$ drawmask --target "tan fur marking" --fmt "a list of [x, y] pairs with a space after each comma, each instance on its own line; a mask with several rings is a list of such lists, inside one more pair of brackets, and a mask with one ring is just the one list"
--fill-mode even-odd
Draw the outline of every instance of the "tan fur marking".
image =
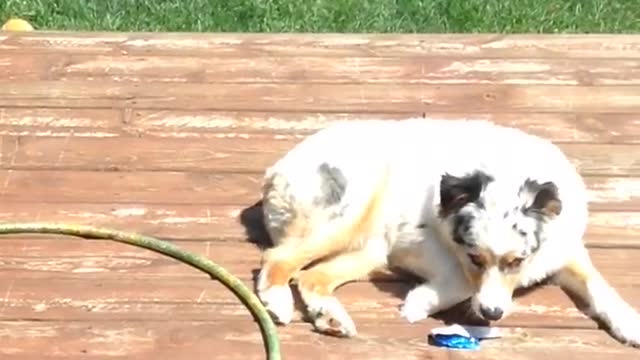
[[479, 289], [481, 284], [482, 284], [483, 278], [483, 273], [479, 271], [475, 272], [471, 272], [465, 271], [465, 276], [466, 274], [467, 279], [472, 285], [475, 289]]
[[[300, 274], [299, 283], [304, 290], [324, 296], [331, 294], [337, 287], [346, 282], [365, 276], [372, 271], [379, 265], [366, 254], [366, 250], [361, 250], [364, 244], [358, 242], [371, 232], [375, 224], [382, 206], [387, 183], [387, 174], [385, 173], [380, 185], [372, 195], [371, 199], [361, 213], [360, 217], [354, 222], [337, 232], [332, 238], [320, 242], [326, 246], [319, 250], [326, 254], [338, 254], [334, 257]], [[343, 252], [353, 250], [353, 252]]]
[[325, 239], [328, 241], [322, 241], [329, 247], [337, 251], [353, 250], [362, 248], [363, 244], [360, 242], [370, 234], [374, 227], [379, 217], [385, 197], [388, 180], [388, 175], [385, 171], [381, 176], [383, 177], [371, 197], [370, 200], [362, 210], [359, 217], [352, 223], [338, 230], [331, 239]]
[[515, 270], [520, 266], [519, 262], [522, 261], [521, 257], [519, 256], [515, 253], [508, 253], [504, 255], [498, 260], [498, 265], [500, 270], [503, 271]]
[[514, 291], [514, 290], [517, 285], [520, 277], [515, 274], [508, 274], [502, 276], [502, 283], [505, 289], [506, 288], [510, 292]]
[[[299, 218], [286, 229], [287, 236], [282, 238], [279, 245], [264, 254], [263, 266], [268, 269], [267, 276], [268, 286], [280, 284], [284, 281], [288, 282], [299, 270], [313, 261], [345, 251], [362, 248], [363, 244], [359, 241], [367, 236], [373, 228], [376, 222], [384, 200], [388, 176], [385, 171], [378, 187], [358, 217], [339, 228], [328, 238], [318, 238], [317, 233], [323, 234], [321, 230], [324, 224], [320, 223], [316, 224], [310, 219], [304, 221]], [[298, 234], [305, 233], [304, 237], [289, 235]]]
[[[573, 284], [569, 285], [572, 287], [577, 288], [585, 286], [593, 276], [593, 268], [589, 266], [584, 266], [580, 261], [572, 260], [566, 264], [562, 271], [566, 272], [568, 276], [567, 278], [572, 279]], [[576, 281], [580, 282], [580, 284], [575, 284]]]
[[336, 288], [347, 282], [357, 280], [365, 277], [370, 273], [383, 265], [382, 261], [378, 261], [364, 250], [359, 250], [353, 252], [343, 253], [317, 265], [308, 270], [304, 271], [299, 275], [298, 282], [300, 289], [303, 294], [308, 293], [323, 296], [330, 296]]
[[[478, 271], [467, 273], [467, 279], [477, 288], [479, 288], [485, 280], [486, 272], [484, 270], [497, 265], [501, 272], [508, 271], [508, 265], [519, 257], [516, 254], [512, 253], [507, 254], [499, 258], [489, 251], [484, 249], [479, 249], [477, 257], [483, 265], [483, 269]], [[511, 274], [507, 273], [502, 275], [502, 283], [505, 288], [512, 290], [514, 289], [518, 282], [519, 278], [516, 274]]]
[[559, 215], [562, 209], [562, 203], [558, 200], [550, 200], [545, 206], [542, 210], [547, 216], [552, 217]]
[[267, 274], [267, 280], [270, 285], [275, 286], [287, 285], [289, 282], [293, 274], [297, 269], [297, 264], [284, 261], [280, 261], [271, 266]]

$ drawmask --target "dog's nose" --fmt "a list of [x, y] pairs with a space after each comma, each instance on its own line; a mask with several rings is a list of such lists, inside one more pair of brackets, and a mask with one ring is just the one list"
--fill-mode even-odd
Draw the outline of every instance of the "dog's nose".
[[497, 307], [490, 307], [482, 306], [480, 309], [481, 315], [487, 320], [495, 321], [500, 319], [503, 315], [503, 310]]

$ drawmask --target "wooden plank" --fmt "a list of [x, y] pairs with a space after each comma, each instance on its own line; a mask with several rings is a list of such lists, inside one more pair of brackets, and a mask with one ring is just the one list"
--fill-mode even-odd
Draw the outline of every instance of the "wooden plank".
[[[240, 225], [239, 217], [246, 204], [228, 205], [158, 204], [148, 204], [126, 203], [119, 204], [109, 203], [21, 203], [1, 201], [0, 206], [0, 219], [4, 222], [18, 222], [41, 221], [63, 222], [111, 227], [119, 229], [144, 233], [164, 238], [175, 239], [221, 239], [225, 238], [240, 239], [245, 237], [244, 228]], [[620, 221], [610, 220], [616, 223]]]
[[640, 58], [640, 37], [632, 34], [515, 34], [511, 35], [495, 34], [261, 34], [239, 33], [196, 34], [168, 33], [108, 33], [52, 32], [40, 31], [25, 33], [9, 33], [0, 35], [0, 49], [3, 53], [14, 52], [38, 52], [48, 51], [97, 54], [119, 54], [142, 55], [148, 54], [251, 57], [262, 56], [329, 56], [333, 57], [356, 56], [367, 57], [448, 56], [479, 58], [623, 58]]
[[64, 135], [87, 136], [84, 134], [89, 133], [94, 136], [117, 136], [119, 133], [118, 129], [122, 126], [122, 111], [113, 109], [76, 109], [54, 108], [17, 108], [5, 107], [0, 109], [0, 134], [47, 136], [60, 136], [58, 131], [62, 130]]
[[[9, 222], [51, 221], [109, 227], [155, 235], [159, 237], [177, 240], [244, 240], [247, 236], [246, 230], [242, 223], [246, 219], [248, 225], [254, 229], [260, 224], [260, 209], [251, 207], [245, 204], [229, 205], [185, 204], [87, 203], [49, 203], [29, 202], [25, 203], [1, 201], [0, 206], [0, 221]], [[640, 212], [605, 212], [591, 211], [586, 239], [587, 245], [597, 247], [635, 247], [640, 245]]]
[[514, 113], [489, 112], [481, 113], [462, 112], [461, 108], [446, 112], [394, 114], [342, 113], [302, 113], [226, 112], [163, 110], [133, 110], [131, 116], [131, 124], [145, 133], [163, 137], [178, 136], [186, 137], [201, 136], [208, 132], [232, 131], [239, 132], [264, 132], [281, 134], [292, 133], [308, 133], [316, 131], [332, 123], [354, 119], [363, 120], [379, 118], [387, 120], [396, 120], [411, 117], [419, 117], [423, 116], [448, 120], [473, 119], [487, 120], [506, 126], [516, 127], [556, 142], [601, 142], [621, 144], [626, 143], [640, 143], [640, 123], [636, 114], [588, 113], [544, 113], [540, 112]]
[[[227, 288], [209, 279], [137, 279], [125, 277], [113, 279], [94, 279], [87, 276], [83, 279], [48, 278], [3, 280], [9, 294], [0, 314], [0, 320], [37, 319], [43, 321], [97, 321], [149, 320], [160, 321], [170, 319], [167, 314], [186, 321], [232, 319], [238, 321], [251, 316], [249, 312]], [[557, 287], [546, 286], [535, 289], [524, 295], [518, 294], [509, 315], [495, 325], [508, 328], [527, 327], [540, 327], [570, 329], [597, 329], [597, 324], [577, 309], [568, 296]], [[335, 294], [357, 325], [373, 322], [383, 326], [395, 324], [410, 325], [400, 315], [398, 309], [412, 284], [399, 282], [353, 282], [339, 288]], [[467, 303], [462, 303], [436, 315], [428, 320], [467, 322], [477, 322], [473, 318], [465, 316]], [[620, 295], [636, 308], [640, 305], [637, 299], [638, 290], [630, 287], [615, 287]], [[296, 300], [293, 323], [306, 323], [304, 306], [299, 299], [297, 291], [293, 288]], [[247, 286], [251, 287], [253, 283], [246, 281]]]
[[[225, 173], [219, 172], [197, 173], [153, 171], [141, 172], [122, 172], [27, 170], [0, 170], [0, 197], [2, 201], [54, 203], [101, 203], [178, 204], [237, 205], [249, 206], [259, 200], [262, 177], [262, 173]], [[632, 177], [609, 177], [587, 176], [585, 180], [590, 191], [591, 209], [598, 210], [635, 211], [640, 210], [640, 178]]]
[[0, 190], [0, 196], [3, 201], [36, 201], [44, 203], [59, 202], [63, 203], [74, 202], [113, 203], [128, 202], [149, 203], [162, 202], [166, 203], [221, 204], [242, 204], [256, 201], [262, 179], [261, 174], [156, 172], [98, 172], [76, 171], [33, 171], [5, 170], [0, 173], [4, 188]]
[[[126, 358], [131, 359], [156, 359], [164, 356], [175, 360], [190, 359], [264, 359], [263, 345], [255, 324], [245, 322], [217, 321], [183, 321], [177, 319], [161, 323], [146, 321], [99, 322], [65, 322], [5, 321], [0, 323], [7, 340], [0, 352], [7, 359], [98, 359]], [[608, 359], [614, 355], [617, 359], [634, 359], [638, 351], [620, 345], [602, 335], [600, 331], [588, 330], [560, 331], [540, 328], [506, 330], [502, 339], [484, 342], [479, 351], [452, 351], [427, 345], [426, 333], [431, 326], [388, 325], [383, 327], [368, 323], [361, 327], [364, 334], [357, 338], [343, 339], [312, 333], [305, 325], [293, 324], [279, 330], [283, 359], [295, 358], [297, 354], [305, 353], [305, 359], [341, 360], [345, 358], [373, 360], [390, 359], [414, 360], [421, 359], [441, 360], [452, 358], [526, 359], [529, 354], [541, 355], [550, 360], [559, 360], [564, 358], [577, 359], [587, 356], [591, 359]]]
[[158, 171], [187, 171], [191, 172], [234, 171], [262, 172], [300, 140], [294, 136], [279, 137], [267, 134], [226, 133], [217, 137], [195, 141], [189, 138], [130, 137], [6, 137], [3, 142], [3, 157], [7, 159], [2, 168], [13, 169], [85, 170]]
[[[202, 277], [204, 274], [173, 259], [151, 251], [109, 241], [82, 241], [71, 237], [23, 235], [19, 236], [3, 237], [0, 241], [0, 261], [3, 265], [0, 279], [29, 278], [82, 278], [90, 274], [92, 279], [135, 278], [171, 278]], [[260, 266], [260, 251], [257, 245], [242, 241], [181, 241], [175, 244], [187, 251], [205, 256], [227, 268], [231, 272], [244, 279], [251, 279]], [[640, 258], [640, 249], [600, 248], [590, 248], [590, 253], [594, 262], [612, 282], [615, 286], [640, 286], [640, 270], [635, 270], [634, 265]], [[380, 271], [366, 278], [381, 280], [398, 280], [397, 275], [387, 271]]]
[[[262, 172], [302, 140], [302, 136], [290, 135], [228, 133], [200, 141], [189, 138], [133, 137], [6, 137], [3, 142], [3, 158], [8, 159], [2, 165], [2, 169], [67, 170], [110, 170], [117, 169], [123, 171], [179, 171], [200, 172], [223, 171], [241, 171]], [[640, 176], [640, 145], [581, 144], [563, 143], [559, 145], [583, 175]]]
[[154, 109], [274, 111], [288, 111], [383, 112], [417, 112], [448, 111], [493, 112], [533, 111], [542, 112], [570, 112], [625, 113], [640, 111], [640, 86], [569, 86], [477, 85], [370, 84], [366, 86], [355, 84], [228, 84], [221, 86], [214, 84], [194, 84], [176, 83], [169, 86], [161, 83], [61, 81], [0, 82], [0, 106], [29, 107], [74, 107]]
[[640, 60], [594, 59], [463, 59], [453, 57], [336, 57], [329, 61], [324, 57], [302, 55], [298, 57], [278, 57], [270, 56], [250, 57], [168, 56], [78, 55], [53, 52], [44, 54], [22, 53], [0, 55], [0, 76], [5, 79], [36, 80], [132, 81], [137, 82], [198, 83], [374, 83], [394, 84], [409, 83], [432, 84], [511, 84], [534, 85], [640, 85]]
[[[102, 321], [80, 322], [55, 322], [5, 321], [0, 323], [7, 340], [0, 351], [4, 359], [23, 359], [30, 357], [41, 359], [57, 359], [61, 357], [67, 359], [154, 359], [164, 357], [177, 360], [198, 359], [222, 359], [226, 360], [265, 359], [262, 339], [256, 324], [246, 320], [186, 321], [173, 317], [168, 321], [129, 321], [107, 322]], [[295, 354], [305, 353], [305, 359], [343, 359], [345, 355], [355, 359], [425, 359], [447, 360], [447, 350], [430, 347], [425, 342], [417, 341], [424, 330], [416, 328], [403, 329], [400, 325], [385, 329], [370, 325], [366, 326], [367, 336], [359, 339], [341, 339], [313, 333], [305, 326], [295, 324], [279, 330], [282, 358], [295, 358]], [[393, 337], [387, 336], [391, 329], [401, 330]]]
[[[279, 135], [308, 134], [338, 121], [378, 119], [397, 120], [413, 117], [422, 117], [428, 115], [421, 113], [337, 113], [319, 112], [315, 113], [293, 112], [236, 112], [157, 110], [140, 110], [126, 111], [126, 119], [120, 122], [119, 111], [111, 110], [36, 108], [0, 108], [0, 135], [27, 135], [104, 137], [119, 135], [118, 129], [127, 134], [168, 138], [207, 138], [223, 136], [228, 133], [240, 134], [260, 132]], [[513, 126], [557, 142], [627, 144], [640, 143], [640, 124], [635, 113], [542, 113], [538, 112], [518, 113], [502, 113], [494, 112], [480, 113], [462, 112], [458, 109], [450, 112], [429, 113], [429, 117], [438, 117], [446, 120], [477, 119], [492, 121], [505, 126]]]

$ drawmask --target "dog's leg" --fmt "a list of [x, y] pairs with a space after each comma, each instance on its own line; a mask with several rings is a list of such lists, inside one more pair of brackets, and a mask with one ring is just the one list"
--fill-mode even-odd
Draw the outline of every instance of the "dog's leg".
[[366, 249], [340, 254], [301, 273], [298, 278], [298, 286], [303, 300], [307, 307], [308, 313], [318, 331], [327, 334], [343, 337], [351, 337], [357, 334], [355, 324], [343, 306], [333, 294], [334, 290], [342, 284], [365, 277], [376, 269], [385, 265], [385, 257], [377, 255]]
[[282, 324], [287, 324], [291, 322], [294, 314], [294, 302], [289, 283], [290, 281], [299, 270], [313, 261], [321, 258], [327, 255], [327, 251], [321, 246], [312, 246], [316, 244], [310, 242], [291, 240], [291, 241], [286, 240], [280, 245], [265, 251], [262, 257], [262, 264], [257, 283], [257, 293], [266, 308], [271, 314], [275, 322]]
[[611, 335], [623, 344], [635, 347], [640, 347], [640, 316], [637, 311], [621, 298], [617, 291], [607, 282], [599, 271], [594, 266], [586, 249], [583, 248], [578, 254], [574, 255], [567, 265], [556, 274], [555, 279], [558, 284], [570, 293], [577, 297], [577, 301], [586, 307], [582, 310], [594, 319], [607, 327]]

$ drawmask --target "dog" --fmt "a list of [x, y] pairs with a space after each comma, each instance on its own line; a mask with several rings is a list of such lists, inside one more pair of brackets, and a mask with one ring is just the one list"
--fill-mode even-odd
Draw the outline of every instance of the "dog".
[[517, 129], [482, 120], [453, 120], [410, 118], [401, 120], [356, 120], [334, 123], [306, 137], [266, 170], [262, 190], [264, 222], [274, 246], [264, 251], [255, 291], [277, 324], [287, 324], [293, 319], [294, 303], [289, 283], [295, 280], [309, 317], [318, 332], [348, 338], [357, 335], [356, 325], [333, 292], [339, 285], [365, 277], [376, 270], [393, 267], [408, 271], [425, 280], [407, 293], [399, 314], [410, 322], [415, 322], [469, 299], [474, 314], [489, 322], [504, 318], [511, 310], [514, 290], [528, 287], [546, 279], [574, 293], [586, 306], [583, 311], [609, 328], [610, 334], [620, 342], [633, 347], [640, 347], [640, 315], [609, 284], [595, 267], [583, 242], [588, 219], [588, 192], [582, 178], [563, 152], [552, 142]]

